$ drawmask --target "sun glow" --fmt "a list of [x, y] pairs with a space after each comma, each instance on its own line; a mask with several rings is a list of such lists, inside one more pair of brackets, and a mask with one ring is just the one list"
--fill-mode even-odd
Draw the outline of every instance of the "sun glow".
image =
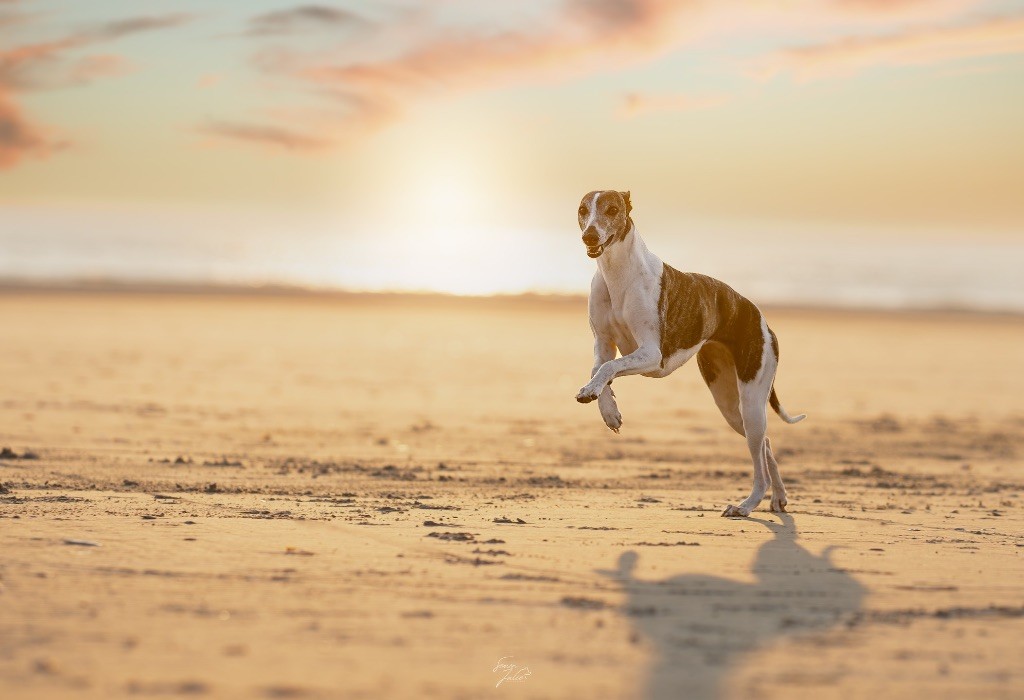
[[[528, 292], [578, 292], [587, 289], [594, 265], [581, 250], [570, 207], [564, 230], [552, 236], [551, 213], [543, 203], [510, 196], [515, 187], [504, 180], [519, 176], [484, 153], [477, 153], [451, 138], [427, 139], [418, 132], [415, 138], [394, 139], [380, 162], [355, 185], [367, 196], [359, 197], [357, 207], [340, 207], [334, 217], [331, 253], [324, 255], [330, 270], [331, 285], [355, 290], [433, 292], [461, 295], [514, 294]], [[352, 183], [339, 183], [339, 192], [348, 191]], [[385, 190], [383, 179], [392, 185]]]
[[420, 209], [440, 218], [456, 219], [463, 218], [467, 211], [479, 197], [479, 193], [474, 191], [465, 179], [454, 174], [449, 173], [437, 175], [421, 189], [422, 195], [419, 204]]
[[486, 213], [486, 196], [465, 172], [451, 169], [429, 173], [412, 191], [416, 193], [403, 214], [402, 231], [397, 234], [396, 249], [390, 255], [391, 264], [385, 273], [392, 285], [410, 289], [436, 291], [464, 295], [487, 294], [523, 290], [528, 286], [522, 276], [525, 261], [502, 245], [502, 237]]

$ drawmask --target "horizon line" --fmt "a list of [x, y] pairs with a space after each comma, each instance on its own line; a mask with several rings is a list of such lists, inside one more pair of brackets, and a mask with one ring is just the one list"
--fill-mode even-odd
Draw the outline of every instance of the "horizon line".
[[[585, 304], [589, 295], [581, 292], [529, 291], [484, 294], [462, 294], [433, 290], [359, 290], [339, 287], [276, 283], [193, 282], [170, 280], [136, 281], [105, 278], [40, 279], [16, 277], [0, 277], [0, 296], [23, 294], [53, 295], [70, 294], [212, 297], [357, 300], [403, 301], [472, 303], [501, 301], [514, 303]], [[949, 304], [942, 305], [894, 306], [824, 302], [820, 304], [808, 303], [769, 302], [756, 305], [775, 311], [789, 312], [859, 314], [916, 314], [1024, 318], [1024, 309], [988, 308]]]

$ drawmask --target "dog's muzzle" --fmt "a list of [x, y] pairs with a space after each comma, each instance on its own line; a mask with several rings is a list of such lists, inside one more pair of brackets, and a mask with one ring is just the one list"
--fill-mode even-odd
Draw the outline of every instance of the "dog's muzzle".
[[602, 243], [594, 246], [586, 246], [586, 251], [589, 258], [596, 259], [602, 254], [605, 247]]

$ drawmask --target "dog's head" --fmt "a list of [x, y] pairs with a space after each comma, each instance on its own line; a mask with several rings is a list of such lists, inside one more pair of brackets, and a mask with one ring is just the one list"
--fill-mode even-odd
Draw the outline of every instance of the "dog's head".
[[609, 245], [625, 238], [631, 227], [630, 214], [632, 209], [629, 191], [623, 192], [611, 190], [590, 192], [582, 198], [578, 211], [578, 222], [583, 234], [582, 239], [587, 248], [587, 255], [591, 258], [598, 258]]

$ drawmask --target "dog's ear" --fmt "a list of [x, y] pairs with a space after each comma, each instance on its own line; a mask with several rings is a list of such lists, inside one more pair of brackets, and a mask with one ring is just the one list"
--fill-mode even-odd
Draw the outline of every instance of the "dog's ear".
[[626, 208], [626, 214], [628, 217], [632, 209], [630, 195], [631, 195], [630, 191], [626, 191], [624, 192], [620, 192], [624, 200]]

